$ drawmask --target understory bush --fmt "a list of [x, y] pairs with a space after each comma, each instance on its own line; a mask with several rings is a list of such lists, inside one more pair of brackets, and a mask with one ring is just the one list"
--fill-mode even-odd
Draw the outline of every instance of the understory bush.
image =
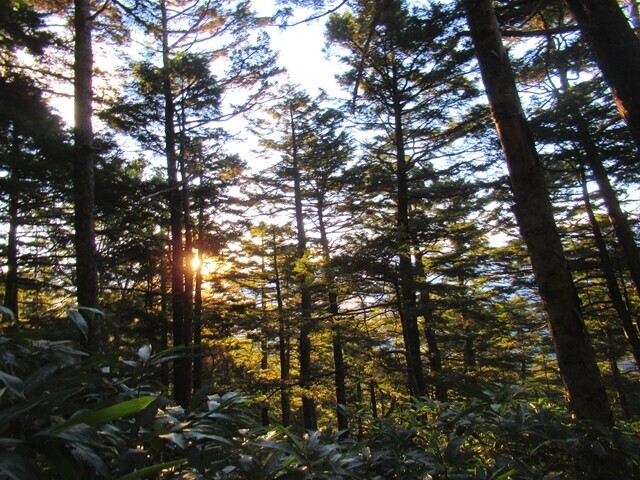
[[349, 412], [351, 423], [363, 433], [356, 438], [328, 428], [300, 434], [275, 423], [266, 427], [261, 425], [259, 401], [236, 393], [214, 394], [208, 386], [196, 393], [189, 409], [178, 407], [147, 382], [148, 369], [175, 356], [175, 351], [152, 355], [146, 346], [134, 354], [88, 355], [71, 342], [39, 340], [20, 334], [0, 337], [0, 478], [16, 480], [51, 479], [322, 479], [539, 479], [640, 479], [640, 443], [637, 423], [620, 423], [613, 429], [594, 424], [574, 421], [562, 408], [545, 403], [524, 387], [501, 388], [479, 384], [465, 401], [445, 403], [417, 399], [385, 418], [373, 418], [366, 412]]

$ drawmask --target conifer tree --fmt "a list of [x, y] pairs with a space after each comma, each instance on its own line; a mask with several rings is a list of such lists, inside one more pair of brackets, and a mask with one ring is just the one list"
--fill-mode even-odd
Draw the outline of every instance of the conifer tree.
[[538, 287], [547, 312], [561, 374], [569, 395], [571, 407], [578, 418], [592, 419], [609, 425], [612, 420], [610, 407], [583, 318], [576, 290], [564, 256], [561, 242], [556, 227], [542, 169], [528, 125], [523, 112], [508, 58], [503, 46], [494, 10], [489, 0], [466, 0], [461, 3], [464, 7], [493, 118], [499, 134], [509, 171], [515, 206], [515, 213], [521, 233], [527, 245]]

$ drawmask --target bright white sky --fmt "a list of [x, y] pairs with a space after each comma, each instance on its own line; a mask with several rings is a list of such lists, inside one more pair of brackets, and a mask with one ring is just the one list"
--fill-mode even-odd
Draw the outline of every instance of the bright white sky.
[[[273, 50], [280, 52], [280, 64], [288, 70], [292, 82], [300, 84], [313, 95], [320, 88], [325, 89], [328, 93], [337, 95], [339, 91], [334, 76], [338, 66], [335, 60], [331, 61], [327, 59], [322, 51], [324, 46], [324, 26], [326, 17], [319, 20], [291, 27], [285, 30], [275, 27], [269, 28]], [[259, 14], [269, 15], [274, 12], [273, 0], [254, 0], [254, 7]], [[304, 18], [304, 13], [298, 18]]]

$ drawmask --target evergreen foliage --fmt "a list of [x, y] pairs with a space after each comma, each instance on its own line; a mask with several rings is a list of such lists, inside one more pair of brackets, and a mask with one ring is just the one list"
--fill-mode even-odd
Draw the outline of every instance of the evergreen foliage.
[[[620, 4], [609, 0], [520, 1], [280, 0], [272, 19], [253, 13], [250, 0], [84, 1], [94, 58], [85, 57], [93, 92], [83, 98], [95, 111], [77, 125], [87, 133], [84, 164], [95, 175], [89, 215], [77, 214], [80, 201], [73, 191], [74, 134], [55, 110], [61, 92], [71, 92], [74, 52], [72, 1], [4, 1], [0, 6], [0, 269], [4, 295], [0, 312], [0, 479], [213, 478], [601, 479], [640, 478], [640, 256], [638, 253], [638, 145], [611, 98], [601, 71], [602, 56], [581, 29], [584, 6]], [[269, 44], [269, 28], [304, 16], [326, 21], [326, 52], [335, 62], [343, 98], [307, 91], [286, 79]], [[98, 302], [89, 307], [75, 303], [76, 292], [90, 286], [77, 275], [95, 267]], [[96, 234], [86, 245], [92, 265], [77, 259], [78, 219]], [[493, 22], [492, 49], [474, 35], [488, 18]], [[501, 75], [489, 75], [489, 106], [481, 88], [488, 62]], [[595, 388], [600, 409], [596, 413], [584, 392]], [[509, 101], [493, 95], [510, 79]], [[544, 213], [546, 234], [534, 220]], [[555, 301], [562, 283], [566, 301]], [[626, 13], [636, 23], [637, 8]]]

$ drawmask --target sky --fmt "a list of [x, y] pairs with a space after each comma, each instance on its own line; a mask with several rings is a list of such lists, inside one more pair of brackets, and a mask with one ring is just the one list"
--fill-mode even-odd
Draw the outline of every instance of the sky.
[[[300, 84], [310, 91], [308, 93], [316, 93], [319, 88], [323, 88], [334, 95], [338, 93], [336, 81], [334, 77], [337, 67], [337, 61], [327, 59], [323, 53], [324, 43], [324, 26], [326, 18], [290, 27], [284, 30], [277, 27], [272, 27], [268, 29], [272, 42], [273, 50], [280, 52], [279, 59], [280, 64], [287, 69], [292, 81]], [[273, 0], [256, 0], [254, 6], [259, 14], [269, 14], [274, 11]], [[305, 18], [303, 13], [299, 18]]]

